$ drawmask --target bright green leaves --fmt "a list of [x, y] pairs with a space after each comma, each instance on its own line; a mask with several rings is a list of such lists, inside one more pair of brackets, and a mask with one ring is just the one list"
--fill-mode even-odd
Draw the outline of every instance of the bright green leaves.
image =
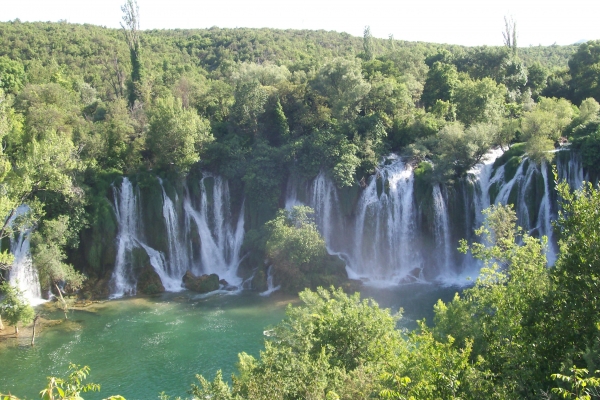
[[267, 232], [266, 247], [266, 255], [274, 271], [275, 284], [281, 285], [283, 291], [297, 292], [307, 287], [314, 287], [323, 282], [337, 283], [345, 280], [345, 271], [343, 267], [343, 263], [334, 256], [330, 256], [327, 252], [324, 240], [318, 231], [313, 219], [314, 210], [304, 206], [298, 206], [289, 211], [280, 211], [276, 218], [268, 222], [265, 226]]
[[151, 153], [155, 165], [160, 168], [173, 168], [177, 171], [185, 173], [195, 163], [199, 160], [199, 151], [208, 143], [213, 140], [208, 121], [201, 118], [195, 111], [183, 108], [180, 100], [170, 97], [157, 100], [150, 118], [146, 143]]
[[18, 327], [19, 323], [28, 324], [34, 319], [34, 309], [30, 306], [28, 301], [24, 297], [22, 292], [18, 287], [11, 285], [9, 282], [5, 281], [0, 286], [0, 291], [4, 297], [0, 303], [0, 314], [10, 325], [14, 326], [16, 334], [18, 331]]

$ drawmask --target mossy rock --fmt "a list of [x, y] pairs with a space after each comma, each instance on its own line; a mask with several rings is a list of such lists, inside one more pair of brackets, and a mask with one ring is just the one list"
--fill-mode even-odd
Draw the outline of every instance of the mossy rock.
[[384, 187], [384, 183], [382, 178], [381, 176], [377, 176], [376, 179], [376, 185], [377, 197], [380, 198], [383, 192]]
[[360, 185], [356, 182], [351, 186], [342, 188], [338, 190], [338, 196], [340, 204], [340, 208], [344, 216], [349, 216], [353, 214], [355, 210], [361, 191]]
[[510, 158], [516, 157], [521, 158], [525, 153], [525, 143], [516, 143], [508, 150], [495, 160], [493, 167], [495, 169], [507, 163]]
[[137, 282], [136, 289], [138, 293], [142, 293], [147, 295], [151, 295], [161, 293], [165, 291], [165, 289], [161, 281], [159, 276], [151, 265], [145, 265], [139, 273]]
[[184, 276], [182, 280], [185, 288], [192, 291], [200, 293], [207, 293], [213, 291], [218, 290], [220, 286], [219, 279], [219, 275], [215, 274], [196, 276], [192, 272], [188, 270]]
[[153, 181], [147, 179], [142, 187], [140, 187], [140, 197], [138, 203], [141, 209], [143, 234], [147, 244], [151, 247], [164, 253], [168, 251], [168, 239], [166, 233], [166, 228], [163, 216], [163, 206], [164, 200], [161, 185], [155, 176]]
[[522, 158], [519, 156], [514, 156], [516, 157], [511, 157], [504, 165], [504, 178], [505, 182], [509, 182], [515, 175], [518, 168], [522, 161]]
[[213, 202], [215, 181], [213, 177], [206, 177], [202, 180], [206, 193], [207, 204], [212, 206]]
[[257, 271], [252, 280], [252, 289], [256, 290], [257, 291], [262, 292], [268, 289], [267, 280], [267, 276], [264, 270], [262, 269], [258, 271]]

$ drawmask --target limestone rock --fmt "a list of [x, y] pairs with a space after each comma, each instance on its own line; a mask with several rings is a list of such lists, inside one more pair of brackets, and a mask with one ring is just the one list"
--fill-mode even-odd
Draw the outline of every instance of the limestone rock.
[[182, 281], [186, 289], [200, 293], [207, 293], [219, 289], [219, 276], [215, 274], [196, 276], [190, 271], [188, 270], [183, 277]]

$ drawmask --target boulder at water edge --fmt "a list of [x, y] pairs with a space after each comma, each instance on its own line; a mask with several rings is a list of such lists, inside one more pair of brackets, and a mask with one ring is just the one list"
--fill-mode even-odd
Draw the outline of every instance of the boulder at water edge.
[[219, 276], [215, 274], [196, 276], [190, 271], [188, 270], [182, 279], [184, 287], [189, 290], [194, 291], [200, 293], [205, 293], [217, 290], [219, 289]]

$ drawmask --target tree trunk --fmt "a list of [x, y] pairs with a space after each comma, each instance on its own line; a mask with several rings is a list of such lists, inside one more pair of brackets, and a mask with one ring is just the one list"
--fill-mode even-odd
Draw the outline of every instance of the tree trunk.
[[17, 322], [14, 327], [15, 329], [15, 336], [18, 336], [19, 332], [18, 327], [18, 322]]
[[31, 342], [31, 346], [34, 346], [35, 341], [36, 325], [38, 318], [39, 320], [39, 315], [36, 315], [33, 321], [33, 328]]
[[0, 330], [4, 330], [4, 324], [3, 326], [1, 315], [0, 316]]
[[63, 306], [64, 316], [65, 314], [65, 319], [68, 319], [68, 317], [67, 313], [68, 309], [67, 304], [62, 295], [62, 293], [60, 289], [56, 283], [55, 282], [55, 286], [57, 290], [61, 300]]

